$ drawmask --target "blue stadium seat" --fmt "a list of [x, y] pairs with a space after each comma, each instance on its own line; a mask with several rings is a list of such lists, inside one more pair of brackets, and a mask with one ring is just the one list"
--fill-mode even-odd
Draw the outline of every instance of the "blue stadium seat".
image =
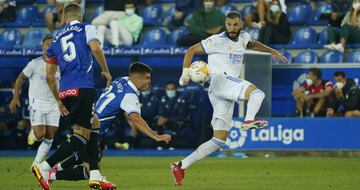
[[296, 6], [291, 9], [288, 18], [290, 24], [293, 25], [301, 25], [306, 23], [310, 20], [312, 13], [312, 8], [310, 4], [302, 4]]
[[232, 5], [225, 5], [221, 7], [220, 10], [225, 16], [230, 12], [233, 11], [237, 11], [237, 10], [236, 6]]
[[176, 8], [175, 10], [175, 5], [171, 7], [170, 7], [166, 13], [165, 15], [164, 13], [163, 24], [164, 25], [169, 25], [171, 22], [174, 15]]
[[318, 38], [317, 43], [311, 44], [311, 48], [314, 49], [321, 49], [325, 46], [324, 45], [328, 43], [327, 40], [328, 42], [328, 31], [327, 33], [328, 28], [324, 28], [318, 35]]
[[317, 63], [318, 59], [318, 57], [316, 53], [312, 51], [304, 51], [300, 53], [296, 56], [296, 57], [294, 62], [297, 63]]
[[252, 5], [246, 5], [246, 7], [245, 5], [241, 11], [241, 15], [244, 17], [246, 15], [254, 13], [253, 12], [253, 10]]
[[323, 54], [322, 54], [320, 58], [319, 63], [341, 63], [343, 60], [343, 54], [337, 51], [328, 51]]
[[152, 6], [145, 7], [145, 8], [141, 14], [144, 20], [144, 25], [149, 26], [154, 26], [161, 25], [162, 21], [163, 9], [161, 5], [150, 5]]
[[360, 50], [353, 50], [349, 55], [347, 61], [347, 62], [356, 63], [360, 63]]
[[260, 30], [255, 28], [251, 28], [253, 29], [250, 29], [248, 33], [249, 33], [252, 39], [257, 40], [259, 39]]
[[92, 19], [96, 18], [98, 16], [104, 12], [104, 8], [105, 7], [101, 6], [97, 8], [96, 8], [93, 13], [92, 15]]
[[188, 33], [189, 32], [185, 29], [187, 28], [179, 28], [171, 32], [168, 38], [168, 43], [171, 45], [176, 45], [176, 41], [182, 36]]
[[45, 29], [41, 29], [37, 28], [35, 29], [31, 29], [25, 34], [23, 42], [22, 47], [27, 48], [41, 48], [42, 43], [42, 39], [45, 37], [46, 33]]
[[20, 45], [21, 39], [21, 35], [19, 31], [20, 30], [14, 29], [5, 29], [0, 35], [0, 48], [6, 48], [10, 49], [17, 45]]
[[330, 4], [325, 4], [320, 6], [315, 10], [315, 14], [314, 12], [312, 20], [310, 23], [312, 25], [326, 25], [328, 24], [328, 20], [321, 20], [320, 18], [323, 13], [331, 13], [331, 9], [332, 9]]
[[31, 25], [33, 23], [31, 22], [35, 20], [39, 17], [39, 13], [37, 7], [33, 6], [29, 6], [31, 7], [26, 7], [22, 8], [18, 11], [17, 12], [17, 17], [15, 21], [11, 23], [5, 24], [9, 27], [27, 27]]
[[155, 28], [150, 30], [145, 33], [142, 43], [142, 45], [150, 47], [154, 47], [166, 45], [166, 39], [167, 35], [164, 29], [159, 28]]
[[284, 46], [285, 49], [304, 49], [309, 47], [310, 45], [315, 43], [317, 38], [316, 32], [313, 28], [307, 27], [306, 28], [302, 28], [297, 31], [296, 32], [293, 37], [293, 39], [290, 44]]
[[55, 13], [56, 13], [56, 10], [54, 6], [48, 6], [46, 7], [39, 13], [38, 18], [34, 19], [32, 22], [32, 26], [35, 27], [45, 27], [46, 23], [45, 22], [45, 17], [46, 13], [50, 12]]

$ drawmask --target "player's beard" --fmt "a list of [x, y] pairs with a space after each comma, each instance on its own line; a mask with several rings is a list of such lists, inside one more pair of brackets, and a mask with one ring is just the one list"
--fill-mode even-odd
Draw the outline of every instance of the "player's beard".
[[[228, 37], [229, 38], [233, 41], [237, 41], [238, 37], [240, 33], [240, 31], [236, 32], [230, 32], [226, 31], [226, 34]], [[232, 38], [233, 34], [235, 34], [234, 38], [233, 36]]]

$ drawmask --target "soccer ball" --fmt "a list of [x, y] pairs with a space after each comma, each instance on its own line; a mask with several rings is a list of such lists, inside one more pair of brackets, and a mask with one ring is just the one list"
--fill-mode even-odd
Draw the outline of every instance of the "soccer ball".
[[196, 61], [192, 63], [189, 70], [189, 76], [192, 81], [196, 83], [200, 83], [201, 84], [206, 82], [209, 78], [209, 72], [208, 65], [206, 62], [202, 61]]

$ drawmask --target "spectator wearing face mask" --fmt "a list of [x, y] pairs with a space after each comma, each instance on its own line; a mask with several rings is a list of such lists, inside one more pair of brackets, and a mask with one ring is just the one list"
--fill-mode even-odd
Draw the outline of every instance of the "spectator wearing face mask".
[[353, 79], [349, 78], [348, 79], [343, 71], [338, 71], [334, 73], [334, 80], [336, 81], [335, 85], [335, 89], [333, 93], [333, 98], [327, 109], [327, 114], [326, 112], [327, 117], [339, 116], [352, 117], [360, 117], [360, 90], [359, 88]]
[[220, 32], [223, 28], [225, 19], [225, 15], [221, 11], [216, 8], [215, 4], [215, 0], [203, 0], [204, 9], [200, 9], [193, 13], [189, 26], [188, 25], [189, 34], [185, 35], [181, 37], [177, 40], [177, 46], [191, 46], [212, 35]]
[[117, 47], [123, 45], [131, 45], [137, 41], [143, 27], [143, 18], [139, 16], [135, 13], [135, 4], [131, 1], [127, 1], [125, 4], [125, 14], [123, 14], [116, 19], [110, 21], [109, 26], [111, 28], [107, 28], [105, 25], [101, 25], [98, 27], [99, 37], [100, 43], [103, 44], [105, 37], [113, 46]]
[[296, 114], [300, 117], [309, 116], [313, 117], [314, 116], [325, 116], [326, 113], [325, 108], [325, 103], [329, 100], [329, 96], [333, 90], [333, 84], [331, 81], [327, 81], [322, 79], [322, 73], [320, 69], [316, 68], [310, 68], [308, 72], [307, 78], [305, 82], [301, 86], [297, 88], [292, 92], [293, 96], [296, 101]]
[[270, 4], [270, 9], [267, 10], [266, 15], [266, 20], [265, 27], [262, 28], [260, 32], [259, 41], [267, 45], [274, 44], [286, 44], [289, 42], [291, 35], [290, 26], [289, 24], [287, 15], [281, 11], [281, 5], [279, 1], [280, 0], [273, 0]]
[[[176, 140], [179, 132], [182, 127], [184, 127], [184, 123], [187, 115], [186, 99], [182, 96], [179, 95], [177, 91], [177, 87], [175, 82], [168, 82], [165, 86], [166, 93], [161, 99], [159, 105], [159, 117], [157, 121], [157, 130], [159, 134], [172, 134], [172, 140], [169, 144], [169, 149], [174, 149], [176, 144]], [[158, 150], [164, 149], [166, 145], [163, 142], [158, 145]]]

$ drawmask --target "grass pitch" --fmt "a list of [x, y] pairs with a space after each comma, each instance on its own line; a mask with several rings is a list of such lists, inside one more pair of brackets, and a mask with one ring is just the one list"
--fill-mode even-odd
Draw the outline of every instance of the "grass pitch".
[[[184, 184], [181, 189], [186, 190], [262, 190], [347, 190], [360, 190], [360, 158], [319, 158], [297, 157], [283, 158], [248, 158], [244, 159], [234, 158], [207, 158], [195, 164], [187, 170], [185, 175]], [[173, 181], [169, 171], [169, 163], [180, 158], [168, 157], [105, 157], [102, 162], [103, 166], [103, 173], [107, 178], [118, 185], [118, 189], [123, 190], [166, 190], [179, 189], [173, 185]], [[35, 190], [40, 189], [29, 170], [33, 158], [29, 157], [0, 157], [0, 189], [9, 190]], [[57, 181], [51, 186], [53, 190], [88, 190], [87, 181], [69, 182]]]

